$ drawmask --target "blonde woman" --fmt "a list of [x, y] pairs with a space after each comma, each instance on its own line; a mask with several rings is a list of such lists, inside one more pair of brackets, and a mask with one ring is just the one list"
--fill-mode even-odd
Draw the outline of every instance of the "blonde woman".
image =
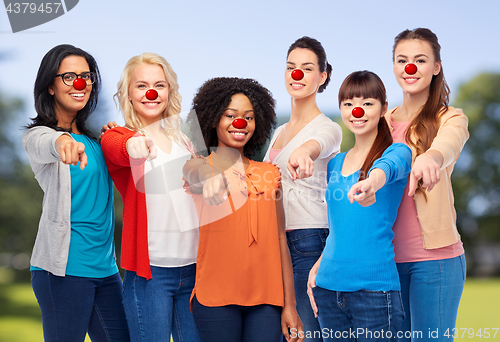
[[124, 305], [132, 341], [156, 341], [167, 340], [171, 333], [174, 341], [200, 341], [190, 309], [189, 300], [195, 282], [195, 266], [198, 241], [197, 214], [191, 199], [183, 192], [182, 167], [194, 151], [193, 146], [188, 138], [179, 131], [181, 121], [179, 117], [181, 97], [178, 91], [177, 77], [170, 65], [163, 57], [152, 53], [145, 53], [129, 60], [125, 67], [115, 95], [125, 119], [126, 127], [116, 127], [105, 132], [101, 142], [107, 165], [114, 182], [123, 199], [123, 232], [121, 256], [121, 267], [125, 269], [124, 288]]

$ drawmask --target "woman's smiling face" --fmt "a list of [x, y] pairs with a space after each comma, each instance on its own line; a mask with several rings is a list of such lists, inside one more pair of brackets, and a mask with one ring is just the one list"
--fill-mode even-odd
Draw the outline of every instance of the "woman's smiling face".
[[[415, 95], [424, 92], [428, 93], [433, 76], [438, 75], [441, 69], [441, 63], [436, 61], [434, 55], [431, 45], [427, 42], [422, 40], [413, 39], [411, 40], [402, 40], [396, 47], [394, 53], [394, 66], [393, 71], [398, 83], [403, 91], [411, 95]], [[405, 66], [409, 63], [414, 63], [417, 67], [417, 71], [413, 74], [408, 74], [405, 70]]]
[[[253, 106], [252, 104], [246, 95], [240, 93], [232, 96], [231, 101], [221, 117], [218, 126], [216, 127], [218, 140], [218, 147], [229, 147], [237, 149], [242, 153], [245, 145], [251, 138], [255, 130], [255, 124]], [[246, 120], [246, 127], [242, 128], [237, 128], [233, 126], [233, 121], [236, 119], [241, 119]]]

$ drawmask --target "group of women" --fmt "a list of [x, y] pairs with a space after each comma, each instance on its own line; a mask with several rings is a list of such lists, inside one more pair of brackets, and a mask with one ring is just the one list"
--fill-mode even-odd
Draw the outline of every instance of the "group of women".
[[[231, 341], [430, 340], [429, 331], [453, 329], [466, 273], [463, 247], [457, 230], [450, 175], [468, 136], [466, 115], [448, 104], [449, 90], [444, 79], [437, 36], [428, 29], [403, 30], [395, 39], [393, 51], [394, 73], [404, 95], [402, 105], [389, 111], [384, 84], [372, 71], [355, 71], [342, 82], [338, 97], [342, 120], [355, 137], [355, 147], [340, 154], [341, 129], [318, 109], [315, 97], [327, 87], [332, 69], [320, 42], [305, 36], [294, 42], [288, 50], [284, 83], [291, 98], [291, 120], [273, 131], [276, 121], [273, 95], [256, 80], [224, 77], [207, 80], [196, 92], [188, 119], [192, 134], [181, 132], [179, 88], [175, 72], [164, 58], [150, 52], [131, 58], [125, 67], [115, 96], [126, 121], [124, 128], [108, 124], [99, 144], [84, 124], [96, 106], [101, 78], [96, 62], [87, 52], [70, 45], [59, 45], [49, 51], [42, 60], [35, 84], [36, 115], [23, 137], [23, 144], [38, 182], [46, 195], [31, 261], [32, 286], [40, 306], [45, 341], [83, 341], [87, 332], [93, 341], [169, 341], [171, 334], [174, 341]], [[123, 284], [114, 258], [114, 219], [112, 180], [124, 200], [121, 266], [125, 271]], [[264, 163], [251, 159], [270, 140]]]

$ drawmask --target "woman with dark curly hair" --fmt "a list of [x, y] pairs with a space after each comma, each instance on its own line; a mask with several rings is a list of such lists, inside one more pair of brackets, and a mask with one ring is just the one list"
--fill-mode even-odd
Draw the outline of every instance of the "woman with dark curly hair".
[[95, 59], [88, 53], [71, 45], [58, 45], [50, 50], [43, 58], [38, 71], [34, 89], [36, 116], [23, 136], [23, 145], [36, 178], [44, 192], [43, 207], [31, 260], [31, 274], [32, 286], [41, 310], [45, 341], [84, 341], [87, 332], [92, 341], [130, 341], [122, 299], [122, 281], [115, 261], [114, 232], [114, 210], [113, 187], [100, 146], [85, 124], [88, 117], [96, 108], [101, 78]]
[[217, 341], [234, 342], [246, 340], [271, 341], [279, 342], [283, 333], [291, 341], [303, 341], [297, 337], [302, 329], [302, 324], [296, 311], [292, 269], [284, 228], [284, 216], [280, 188], [280, 172], [277, 166], [267, 163], [254, 161], [249, 158], [267, 141], [275, 124], [274, 100], [268, 90], [252, 79], [226, 78], [215, 78], [204, 83], [193, 100], [193, 110], [187, 120], [191, 125], [194, 140], [203, 141], [211, 155], [190, 160], [186, 164], [183, 171], [198, 212], [200, 227], [196, 280], [191, 302], [195, 321], [203, 341]]
[[319, 324], [310, 306], [306, 290], [309, 271], [322, 253], [328, 234], [328, 222], [325, 198], [327, 164], [340, 150], [342, 135], [340, 126], [324, 115], [317, 106], [316, 95], [323, 92], [329, 83], [332, 67], [328, 62], [324, 48], [318, 40], [308, 37], [303, 37], [296, 40], [288, 49], [285, 76], [285, 86], [291, 98], [291, 116], [289, 122], [277, 128], [274, 134], [264, 160], [269, 160], [277, 164], [282, 169], [283, 197], [286, 220], [286, 233], [292, 258], [297, 308], [306, 332], [306, 341], [322, 342]]

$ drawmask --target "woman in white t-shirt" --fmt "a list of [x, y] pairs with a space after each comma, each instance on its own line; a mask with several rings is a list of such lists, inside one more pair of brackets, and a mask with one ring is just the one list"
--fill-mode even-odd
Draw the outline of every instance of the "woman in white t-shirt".
[[332, 68], [327, 60], [325, 51], [320, 42], [310, 37], [302, 37], [294, 42], [288, 49], [285, 76], [285, 86], [291, 97], [291, 116], [289, 122], [276, 129], [264, 159], [277, 163], [282, 171], [282, 184], [286, 223], [287, 238], [293, 265], [297, 310], [304, 325], [305, 341], [322, 341], [319, 324], [312, 311], [307, 293], [307, 284], [309, 271], [322, 253], [328, 233], [328, 222], [325, 198], [327, 163], [339, 152], [342, 135], [341, 128], [320, 111], [316, 102], [316, 94], [324, 91], [329, 82]]
[[167, 339], [171, 334], [174, 341], [200, 341], [190, 309], [189, 301], [195, 280], [195, 266], [198, 242], [198, 219], [194, 205], [183, 189], [182, 166], [195, 152], [192, 143], [180, 130], [181, 121], [179, 116], [181, 99], [178, 89], [177, 76], [165, 58], [152, 53], [145, 53], [129, 60], [124, 70], [115, 96], [124, 115], [126, 126], [113, 128], [104, 133], [101, 143], [108, 168], [115, 184], [124, 201], [121, 266], [125, 271], [123, 300], [132, 341], [158, 341]]

